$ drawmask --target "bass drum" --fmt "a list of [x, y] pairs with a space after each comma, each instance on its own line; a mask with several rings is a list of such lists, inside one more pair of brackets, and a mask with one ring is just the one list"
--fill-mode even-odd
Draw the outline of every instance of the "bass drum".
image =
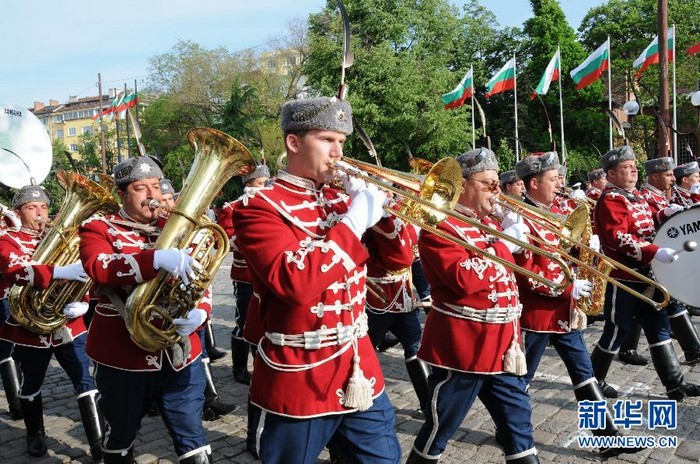
[[[671, 296], [676, 300], [689, 306], [700, 307], [700, 286], [697, 281], [700, 269], [700, 257], [697, 252], [682, 251], [678, 255], [678, 259], [669, 265], [653, 260], [651, 264], [653, 273], [657, 281], [666, 288]], [[654, 246], [671, 248], [675, 250], [683, 250], [686, 242], [693, 241], [700, 245], [700, 204], [697, 204], [672, 216], [659, 228], [653, 241]]]
[[18, 189], [24, 186], [32, 184], [38, 185], [48, 176], [52, 163], [52, 145], [47, 131], [42, 122], [29, 110], [14, 105], [2, 104], [0, 108], [0, 167], [0, 182], [10, 187]]

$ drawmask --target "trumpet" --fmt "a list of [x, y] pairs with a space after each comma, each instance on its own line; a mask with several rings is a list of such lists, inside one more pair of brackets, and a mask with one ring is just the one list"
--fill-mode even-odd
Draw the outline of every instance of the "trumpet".
[[[600, 279], [605, 285], [609, 283], [630, 294], [659, 310], [665, 307], [670, 302], [670, 296], [666, 288], [654, 280], [628, 267], [593, 249], [587, 244], [583, 243], [578, 239], [590, 224], [590, 207], [587, 202], [583, 202], [564, 220], [551, 213], [540, 210], [519, 200], [500, 194], [498, 202], [503, 208], [514, 212], [524, 217], [559, 237], [562, 245], [560, 253], [566, 260], [580, 267], [588, 275], [594, 275], [596, 279]], [[623, 271], [656, 289], [662, 294], [662, 301], [657, 301], [633, 289], [608, 275], [614, 268]], [[572, 247], [577, 248], [593, 260], [597, 261], [597, 265], [587, 262], [575, 257], [568, 250]], [[531, 235], [530, 239], [542, 244], [548, 248], [553, 246], [538, 237]]]
[[557, 192], [557, 196], [568, 199], [572, 200], [578, 204], [584, 203], [584, 202], [588, 203], [591, 207], [595, 207], [597, 201], [587, 196], [580, 198], [574, 198], [570, 192], [565, 191]]
[[[453, 211], [461, 193], [462, 177], [461, 168], [454, 158], [445, 158], [435, 163], [421, 181], [422, 176], [412, 175], [344, 157], [343, 161], [330, 161], [330, 165], [346, 175], [358, 178], [385, 191], [391, 192], [403, 200], [400, 210], [388, 209], [389, 212], [402, 220], [476, 253], [528, 278], [532, 279], [557, 291], [562, 291], [572, 282], [572, 275], [568, 265], [555, 253], [549, 252], [531, 244], [514, 238], [502, 232], [484, 225], [478, 220]], [[452, 217], [493, 236], [513, 243], [525, 250], [544, 256], [560, 265], [563, 271], [564, 277], [560, 282], [553, 281], [476, 246], [438, 229], [436, 225], [448, 217]], [[404, 189], [385, 183], [386, 181], [402, 185]]]

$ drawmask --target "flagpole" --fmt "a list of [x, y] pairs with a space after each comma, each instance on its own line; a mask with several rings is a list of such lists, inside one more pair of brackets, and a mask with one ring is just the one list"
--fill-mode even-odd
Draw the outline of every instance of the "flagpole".
[[[474, 95], [472, 95], [471, 110], [472, 135], [472, 149], [476, 149], [475, 138], [475, 118], [474, 99]], [[470, 68], [470, 72], [472, 76], [472, 87], [473, 85], [474, 80], [473, 73], [473, 65], [471, 65]]]
[[[129, 125], [127, 117], [124, 118], [125, 122], [126, 129], [127, 149], [127, 157], [131, 159], [131, 145], [130, 134]], [[124, 87], [124, 95], [128, 95], [127, 90], [127, 85], [125, 82]], [[127, 107], [125, 116], [128, 116], [128, 111], [129, 111], [128, 107]], [[117, 118], [119, 118], [119, 116], [117, 113]]]
[[[608, 90], [609, 106], [609, 110], [612, 114], [612, 103], [611, 80], [611, 55], [610, 36], [607, 37], [608, 45]], [[612, 119], [608, 117], [609, 121], [609, 150], [613, 150], [613, 126]]]
[[673, 78], [672, 82], [673, 102], [673, 154], [674, 160], [676, 167], [678, 164], [678, 153], [679, 149], [678, 144], [678, 137], [677, 132], [678, 128], [677, 121], [677, 108], [676, 85], [676, 50], [675, 23], [672, 27], [673, 31]]
[[519, 146], [518, 121], [517, 93], [517, 63], [514, 54], [513, 58], [514, 66], [514, 86], [515, 120], [515, 145], [516, 163], [520, 161]]
[[560, 117], [561, 148], [562, 158], [562, 164], [566, 164], [566, 150], [564, 134], [563, 106], [562, 91], [562, 69], [563, 69], [559, 44], [557, 51], [559, 62], [559, 95]]

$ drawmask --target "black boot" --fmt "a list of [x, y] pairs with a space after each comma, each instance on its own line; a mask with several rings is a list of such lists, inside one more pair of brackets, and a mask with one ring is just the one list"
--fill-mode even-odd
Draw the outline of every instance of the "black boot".
[[252, 379], [251, 373], [248, 370], [247, 366], [248, 362], [248, 355], [250, 348], [249, 344], [244, 340], [235, 337], [231, 334], [232, 368], [233, 376], [235, 381], [249, 386]]
[[430, 396], [428, 385], [428, 377], [431, 371], [429, 365], [414, 356], [414, 357], [406, 361], [406, 368], [410, 379], [419, 401], [420, 410], [425, 413]]
[[205, 395], [205, 401], [202, 415], [202, 419], [206, 421], [210, 421], [218, 419], [223, 416], [235, 411], [240, 407], [234, 403], [227, 403], [221, 402], [215, 387], [211, 370], [210, 364], [206, 358], [202, 359], [202, 360], [204, 366], [206, 382]]
[[400, 343], [399, 339], [389, 332], [388, 332], [378, 344], [375, 348], [380, 352], [384, 352]]
[[133, 464], [133, 453], [134, 455], [133, 446], [127, 450], [120, 452], [109, 452], [109, 450], [103, 450], [103, 460], [104, 464]]
[[196, 453], [183, 458], [179, 458], [179, 464], [208, 464], [213, 463], [213, 459], [212, 459], [210, 451], [206, 449], [202, 449]]
[[631, 330], [622, 342], [618, 356], [619, 360], [624, 363], [634, 365], [645, 365], [649, 362], [647, 359], [639, 354], [637, 350], [641, 333], [641, 326], [635, 318], [632, 322]]
[[102, 441], [104, 428], [102, 419], [98, 411], [95, 397], [98, 393], [96, 389], [84, 394], [78, 398], [79, 409], [92, 457], [95, 462], [99, 462], [103, 458], [102, 447]]
[[700, 386], [686, 382], [684, 379], [680, 364], [675, 352], [672, 344], [670, 340], [666, 343], [650, 347], [650, 351], [653, 363], [658, 376], [666, 388], [668, 397], [674, 400], [681, 401], [685, 397], [691, 397], [700, 396]]
[[591, 354], [591, 361], [594, 373], [601, 390], [606, 398], [617, 398], [618, 394], [617, 390], [605, 382], [606, 377], [614, 357], [614, 353], [608, 353], [602, 350], [596, 345]]
[[43, 456], [47, 453], [46, 438], [44, 426], [42, 396], [39, 392], [31, 401], [27, 399], [21, 398], [20, 402], [24, 418], [27, 435], [27, 452], [30, 456], [37, 457]]
[[535, 454], [530, 454], [513, 460], [509, 460], [508, 459], [507, 464], [539, 464], [540, 462], [538, 458]]
[[0, 362], [0, 375], [8, 404], [9, 414], [13, 420], [18, 420], [23, 418], [20, 402], [18, 395], [20, 386], [19, 375], [16, 364], [12, 358], [8, 358]]
[[439, 457], [437, 456], [433, 459], [426, 458], [420, 455], [413, 449], [412, 449], [405, 464], [433, 464], [438, 463]]
[[247, 416], [246, 448], [256, 459], [259, 459], [256, 447], [256, 433], [259, 422], [261, 412], [259, 408], [251, 403], [248, 397]]
[[700, 340], [688, 313], [684, 312], [668, 317], [671, 328], [676, 335], [676, 338], [682, 349], [685, 355], [685, 360], [684, 364], [691, 366], [700, 363]]
[[210, 320], [205, 326], [204, 338], [207, 354], [212, 362], [222, 358], [226, 355], [226, 352], [217, 348], [212, 327]]

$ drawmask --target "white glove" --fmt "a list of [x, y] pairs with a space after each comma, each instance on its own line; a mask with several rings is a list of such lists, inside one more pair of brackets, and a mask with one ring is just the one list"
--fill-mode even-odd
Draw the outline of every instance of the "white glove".
[[572, 297], [574, 300], [578, 300], [583, 297], [590, 297], [592, 292], [593, 287], [590, 281], [581, 279], [575, 279], [573, 283], [572, 293]]
[[587, 198], [584, 191], [580, 189], [574, 189], [570, 194], [571, 199], [580, 200]]
[[343, 188], [348, 195], [353, 198], [360, 192], [367, 189], [368, 185], [366, 182], [356, 177], [347, 175], [343, 175], [340, 177], [343, 187]]
[[598, 253], [600, 252], [600, 239], [598, 235], [594, 234], [590, 237], [589, 241], [588, 246], [594, 251]]
[[670, 205], [664, 209], [664, 215], [668, 217], [678, 212], [683, 210], [683, 206], [676, 204], [672, 204]]
[[365, 231], [373, 226], [383, 217], [384, 211], [383, 207], [388, 200], [387, 196], [376, 187], [370, 186], [365, 190], [358, 193], [352, 200], [348, 211], [345, 215], [341, 222], [347, 225], [355, 234], [360, 239]]
[[189, 284], [189, 279], [196, 279], [196, 275], [195, 270], [200, 268], [200, 265], [186, 252], [176, 248], [162, 250], [156, 250], [154, 254], [154, 268], [168, 271], [176, 278], [180, 278], [186, 285]]
[[196, 308], [189, 311], [184, 318], [177, 318], [173, 319], [173, 322], [176, 326], [176, 332], [183, 337], [186, 337], [193, 333], [196, 329], [206, 321], [207, 317], [206, 311]]
[[69, 318], [75, 318], [79, 317], [83, 315], [88, 311], [89, 306], [88, 302], [78, 301], [69, 303], [64, 307], [63, 312], [64, 315]]
[[[526, 234], [530, 233], [530, 230], [524, 223], [520, 222], [512, 225], [504, 230], [503, 229], [503, 233], [509, 236], [526, 243], [530, 243], [526, 235]], [[521, 251], [521, 247], [518, 245], [508, 240], [504, 239], [500, 239], [501, 242], [504, 243], [511, 253], [513, 254], [517, 253]]]
[[73, 280], [83, 282], [85, 282], [89, 279], [85, 271], [81, 262], [78, 261], [72, 264], [63, 266], [55, 266], [53, 270], [53, 278], [58, 279]]
[[522, 217], [515, 212], [509, 211], [511, 212], [506, 213], [501, 223], [501, 227], [504, 231], [513, 225], [518, 223], [522, 223]]
[[691, 194], [699, 194], [700, 192], [700, 183], [694, 183], [690, 188], [689, 190]]
[[653, 258], [662, 263], [669, 264], [677, 260], [678, 256], [675, 250], [671, 248], [659, 248]]

